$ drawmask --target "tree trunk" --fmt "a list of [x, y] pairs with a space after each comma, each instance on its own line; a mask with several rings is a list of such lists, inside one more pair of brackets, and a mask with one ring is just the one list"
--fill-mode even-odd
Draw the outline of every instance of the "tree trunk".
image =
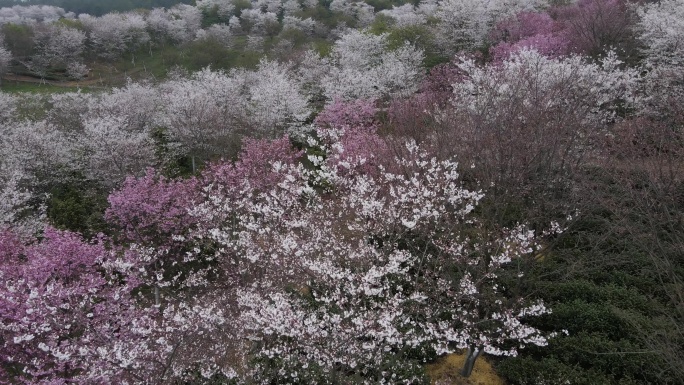
[[160, 289], [157, 283], [154, 287], [155, 305], [158, 309], [159, 308], [161, 304], [160, 297]]
[[464, 365], [461, 371], [461, 375], [466, 378], [470, 376], [472, 372], [475, 362], [480, 355], [481, 355], [483, 351], [482, 347], [478, 346], [469, 346], [466, 353], [466, 358], [464, 362]]

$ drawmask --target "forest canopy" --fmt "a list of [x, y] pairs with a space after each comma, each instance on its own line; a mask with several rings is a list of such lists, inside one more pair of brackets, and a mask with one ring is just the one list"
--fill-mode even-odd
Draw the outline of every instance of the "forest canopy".
[[112, 12], [123, 12], [138, 9], [150, 9], [160, 7], [169, 8], [177, 4], [193, 4], [195, 0], [0, 0], [0, 7], [11, 7], [17, 5], [27, 6], [32, 5], [47, 5], [59, 7], [64, 9], [68, 12], [73, 12], [76, 14], [85, 13], [98, 16]]

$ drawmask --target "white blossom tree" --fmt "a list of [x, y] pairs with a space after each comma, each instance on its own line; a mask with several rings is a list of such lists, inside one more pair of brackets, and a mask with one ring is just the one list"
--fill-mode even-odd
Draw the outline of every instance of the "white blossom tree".
[[352, 18], [356, 22], [356, 26], [360, 28], [369, 26], [374, 21], [375, 15], [374, 8], [370, 5], [363, 2], [354, 2], [346, 0], [333, 0], [330, 4], [330, 11], [340, 12]]
[[15, 122], [0, 127], [3, 140], [0, 144], [0, 153], [3, 159], [2, 164], [3, 171], [10, 172], [17, 172], [24, 176], [25, 180], [33, 182], [39, 181], [41, 177], [49, 175], [52, 171], [62, 165], [70, 162], [72, 147], [67, 136], [52, 125], [44, 121], [27, 121]]
[[[215, 183], [203, 191], [204, 199], [191, 212], [198, 220], [197, 239], [214, 241], [217, 262], [234, 267], [235, 273], [221, 282], [236, 285], [240, 319], [238, 331], [254, 344], [263, 366], [256, 366], [256, 377], [264, 383], [276, 378], [307, 382], [326, 381], [313, 375], [319, 370], [346, 383], [367, 383], [392, 382], [403, 366], [412, 364], [407, 355], [451, 352], [468, 348], [469, 358], [463, 374], [468, 375], [476, 358], [483, 352], [498, 355], [515, 355], [520, 345], [546, 345], [546, 338], [537, 330], [524, 324], [522, 319], [548, 312], [542, 303], [508, 296], [500, 279], [512, 261], [528, 256], [535, 251], [534, 233], [522, 227], [506, 231], [498, 240], [466, 236], [466, 229], [478, 229], [477, 221], [470, 217], [482, 194], [461, 188], [455, 162], [432, 160], [411, 144], [406, 157], [394, 160], [399, 169], [407, 170], [407, 174], [382, 170], [377, 177], [352, 171], [355, 164], [366, 162], [364, 157], [350, 158], [334, 167], [317, 156], [308, 157], [320, 170], [311, 172], [292, 164], [274, 162], [266, 175], [271, 184], [254, 189], [250, 182], [227, 179], [228, 185]], [[330, 160], [345, 151], [337, 139], [341, 131], [318, 132]], [[394, 381], [413, 382], [415, 373]], [[319, 191], [309, 184], [327, 186]]]
[[453, 91], [449, 104], [442, 110], [433, 115], [440, 127], [431, 140], [440, 156], [457, 155], [461, 161], [474, 165], [473, 171], [479, 181], [490, 188], [490, 196], [497, 194], [512, 195], [545, 191], [551, 186], [568, 189], [569, 177], [589, 154], [603, 146], [601, 139], [606, 133], [606, 123], [621, 119], [616, 113], [622, 109], [635, 107], [641, 104], [639, 94], [640, 75], [637, 69], [622, 68], [622, 64], [613, 53], [598, 63], [592, 63], [582, 56], [559, 58], [549, 58], [535, 51], [524, 49], [499, 64], [480, 65], [472, 58], [460, 56], [455, 64], [460, 76], [452, 85]]
[[240, 19], [242, 28], [243, 30], [248, 31], [252, 34], [261, 36], [266, 35], [274, 35], [279, 30], [280, 26], [276, 12], [265, 11], [265, 12], [258, 8], [256, 9], [246, 9], [242, 11]]
[[186, 150], [196, 154], [215, 154], [228, 155], [232, 149], [225, 143], [234, 140], [236, 135], [243, 135], [257, 137], [275, 137], [286, 131], [297, 127], [309, 116], [308, 101], [286, 66], [273, 62], [262, 61], [256, 71], [237, 70], [227, 74], [206, 69], [194, 74], [188, 79], [180, 79], [169, 81], [161, 86], [161, 92], [166, 101], [163, 112], [159, 114], [159, 125], [168, 128], [171, 136], [183, 144]]
[[684, 64], [684, 44], [681, 43], [684, 36], [684, 6], [681, 2], [674, 0], [665, 0], [658, 2], [645, 4], [637, 8], [637, 13], [639, 17], [640, 38], [644, 44], [646, 52], [649, 56], [649, 60], [658, 63], [680, 65]]
[[485, 42], [487, 34], [493, 26], [496, 21], [524, 10], [532, 10], [547, 5], [546, 0], [515, 0], [511, 1], [501, 0], [446, 0], [438, 3], [434, 15], [439, 20], [436, 31], [436, 37], [441, 46], [451, 52], [462, 49], [470, 49], [479, 47]]
[[197, 40], [208, 39], [212, 39], [219, 42], [223, 45], [228, 48], [232, 47], [233, 45], [235, 30], [229, 26], [225, 24], [213, 24], [205, 29], [198, 30], [196, 36]]
[[178, 141], [191, 156], [199, 156], [203, 158], [220, 150], [224, 141], [242, 127], [240, 117], [244, 115], [242, 111], [243, 101], [241, 97], [241, 82], [221, 72], [214, 72], [207, 68], [194, 74], [189, 78], [181, 78], [172, 80], [161, 85], [161, 94], [165, 101], [162, 112], [158, 117], [158, 125], [167, 129], [171, 139]]
[[110, 13], [99, 17], [95, 17], [85, 14], [79, 15], [79, 19], [87, 30], [89, 42], [98, 52], [103, 58], [117, 58], [124, 52], [142, 45], [148, 42], [150, 38], [147, 32], [147, 24], [142, 15], [135, 13]]
[[0, 123], [0, 134], [3, 139], [0, 144], [0, 228], [10, 227], [24, 236], [32, 235], [44, 225], [45, 215], [42, 203], [46, 197], [35, 192], [34, 187], [43, 184], [46, 178], [57, 169], [70, 162], [71, 148], [69, 141], [53, 126], [45, 122], [18, 121], [13, 119], [8, 123], [4, 124]]
[[293, 16], [297, 13], [301, 11], [303, 9], [298, 0], [287, 0], [283, 2], [283, 7], [282, 5], [284, 16]]
[[426, 24], [427, 20], [426, 15], [418, 11], [418, 9], [412, 4], [406, 4], [399, 6], [394, 6], [390, 9], [381, 11], [378, 13], [390, 17], [394, 20], [397, 27], [402, 27], [420, 25]]
[[388, 50], [387, 35], [377, 35], [351, 30], [336, 41], [328, 62], [330, 67], [329, 72], [321, 81], [326, 97], [331, 100], [336, 99], [375, 99], [388, 96], [408, 95], [415, 91], [422, 74], [421, 64], [423, 59], [423, 52], [407, 44], [394, 50]]
[[196, 3], [197, 8], [205, 12], [207, 12], [215, 9], [218, 15], [222, 18], [227, 20], [232, 16], [235, 8], [235, 6], [232, 1], [228, 0], [197, 0]]
[[239, 71], [231, 75], [236, 78], [245, 78], [247, 83], [246, 104], [246, 123], [255, 131], [254, 136], [276, 137], [285, 132], [297, 131], [299, 127], [308, 117], [311, 111], [308, 106], [308, 99], [304, 95], [299, 84], [286, 66], [274, 61], [270, 62], [265, 60], [260, 62], [256, 71], [244, 73]]
[[66, 133], [71, 132], [81, 133], [83, 130], [83, 119], [93, 102], [94, 94], [78, 92], [68, 92], [66, 93], [55, 93], [50, 95], [48, 103], [49, 107], [46, 112], [46, 116], [45, 120], [56, 127], [61, 131]]
[[643, 44], [646, 57], [647, 78], [644, 83], [646, 90], [651, 99], [644, 107], [644, 112], [658, 116], [670, 112], [664, 112], [674, 104], [680, 104], [684, 99], [683, 77], [684, 59], [684, 4], [678, 1], [666, 0], [655, 3], [648, 3], [637, 7], [639, 38]]
[[21, 173], [16, 171], [11, 173], [3, 173], [0, 177], [0, 229], [12, 228], [14, 231], [23, 236], [29, 236], [33, 234], [41, 228], [45, 221], [44, 208], [32, 209], [31, 202], [37, 198], [29, 189], [20, 186], [25, 179]]
[[148, 131], [141, 131], [127, 125], [124, 119], [112, 116], [100, 118], [93, 118], [84, 121], [84, 131], [78, 145], [82, 154], [86, 175], [101, 181], [106, 185], [112, 186], [122, 181], [129, 175], [140, 175], [149, 167], [153, 166], [156, 162], [155, 145]]
[[12, 95], [4, 92], [0, 92], [0, 126], [9, 121], [15, 118], [14, 114], [16, 110], [16, 106], [17, 102], [16, 98]]
[[283, 21], [283, 31], [291, 30], [295, 30], [302, 31], [305, 35], [311, 36], [316, 26], [316, 21], [310, 18], [303, 19], [293, 16], [284, 16]]
[[63, 8], [47, 5], [32, 5], [28, 6], [16, 5], [11, 7], [6, 7], [0, 8], [0, 25], [7, 23], [18, 24], [32, 24], [36, 22], [40, 22], [47, 23], [56, 21], [62, 18], [66, 18], [73, 19], [75, 15], [70, 12], [66, 12]]
[[169, 9], [157, 8], [152, 10], [145, 18], [148, 26], [157, 40], [162, 40], [166, 38], [177, 44], [186, 42], [192, 40], [201, 26], [202, 15], [199, 8], [184, 4], [179, 4]]
[[144, 83], [136, 83], [130, 82], [125, 87], [112, 89], [111, 91], [98, 95], [98, 97], [90, 98], [86, 97], [88, 102], [88, 113], [82, 117], [82, 119], [115, 117], [123, 121], [125, 126], [132, 130], [139, 132], [151, 132], [155, 127], [159, 114], [162, 110], [161, 90], [157, 87]]
[[251, 9], [258, 10], [264, 12], [268, 12], [276, 14], [280, 14], [282, 10], [283, 4], [282, 0], [251, 0]]
[[82, 31], [61, 25], [46, 24], [34, 25], [34, 38], [36, 53], [32, 58], [31, 63], [32, 69], [43, 76], [48, 69], [57, 67], [61, 67], [67, 70], [72, 69], [69, 74], [78, 77], [84, 70], [79, 70], [74, 66], [82, 64], [82, 54], [85, 47], [86, 35]]
[[2, 76], [9, 71], [12, 59], [12, 55], [10, 51], [3, 47], [1, 39], [0, 41], [0, 84], [2, 84]]

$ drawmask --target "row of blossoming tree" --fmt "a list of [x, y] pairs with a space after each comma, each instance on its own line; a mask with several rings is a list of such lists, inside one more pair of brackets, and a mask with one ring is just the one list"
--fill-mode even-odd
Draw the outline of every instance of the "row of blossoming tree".
[[180, 55], [212, 55], [201, 50], [218, 49], [235, 55], [235, 50], [288, 58], [295, 52], [314, 47], [325, 52], [326, 41], [330, 42], [340, 37], [346, 28], [367, 28], [388, 33], [394, 45], [408, 39], [423, 48], [432, 62], [438, 62], [463, 49], [471, 50], [492, 44], [492, 56], [499, 58], [505, 57], [510, 49], [532, 47], [545, 54], [560, 55], [571, 53], [599, 54], [610, 46], [629, 57], [637, 56], [637, 45], [633, 28], [636, 8], [623, 1], [582, 1], [570, 4], [551, 5], [545, 0], [490, 1], [485, 3], [469, 0], [439, 1], [424, 1], [415, 5], [369, 4], [344, 0], [336, 0], [329, 3], [298, 0], [253, 1], [246, 3], [229, 0], [202, 0], [195, 5], [180, 4], [169, 9], [159, 8], [137, 12], [111, 13], [97, 17], [85, 14], [78, 15], [53, 6], [19, 6], [0, 8], [0, 29], [8, 49], [14, 58], [13, 71], [40, 76], [81, 79], [89, 74], [88, 66], [95, 63], [110, 64], [125, 58], [133, 62], [155, 54], [177, 63], [188, 63], [164, 51], [165, 46], [181, 47]]

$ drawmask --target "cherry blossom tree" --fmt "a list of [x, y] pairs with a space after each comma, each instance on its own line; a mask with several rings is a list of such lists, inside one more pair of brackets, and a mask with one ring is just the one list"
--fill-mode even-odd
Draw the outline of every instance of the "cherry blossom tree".
[[201, 10], [205, 13], [212, 10], [216, 10], [217, 14], [223, 19], [228, 20], [232, 15], [236, 6], [231, 1], [227, 0], [197, 0], [196, 3], [197, 8]]
[[[240, 276], [239, 297], [241, 323], [250, 340], [256, 341], [259, 356], [268, 364], [257, 368], [257, 378], [282, 378], [311, 380], [306, 367], [350, 381], [357, 375], [363, 384], [390, 380], [400, 372], [399, 366], [384, 366], [389, 355], [397, 356], [398, 365], [409, 365], [409, 351], [419, 354], [440, 353], [469, 348], [470, 362], [464, 371], [467, 376], [475, 359], [482, 352], [515, 355], [519, 344], [545, 345], [546, 340], [537, 330], [521, 323], [519, 318], [541, 314], [547, 311], [541, 303], [527, 303], [523, 298], [501, 298], [503, 288], [496, 280], [510, 262], [534, 251], [533, 233], [521, 228], [512, 230], [500, 239], [492, 241], [459, 238], [459, 224], [478, 227], [473, 220], [466, 219], [481, 197], [480, 193], [463, 189], [458, 181], [455, 162], [431, 160], [410, 145], [408, 153], [416, 157], [395, 161], [411, 172], [405, 175], [382, 171], [377, 179], [365, 173], [337, 173], [338, 166], [328, 168], [324, 159], [314, 155], [308, 158], [322, 169], [311, 176], [302, 168], [273, 163], [273, 170], [280, 181], [269, 190], [233, 197], [214, 188], [206, 202], [198, 206], [193, 213], [201, 217], [200, 229], [219, 245], [218, 260], [226, 259], [246, 273]], [[328, 148], [328, 160], [335, 162], [334, 152], [344, 152], [340, 142]], [[354, 170], [353, 163], [364, 162], [362, 157], [350, 157], [346, 168]], [[325, 189], [318, 193], [307, 184], [311, 178]], [[283, 293], [283, 287], [292, 286], [302, 288], [289, 294]], [[247, 284], [246, 279], [259, 279], [260, 284]], [[269, 266], [289, 266], [285, 271]], [[507, 340], [515, 340], [515, 345], [506, 345]]]
[[562, 56], [571, 53], [571, 42], [566, 29], [563, 24], [552, 19], [547, 13], [529, 12], [521, 12], [514, 16], [500, 21], [489, 34], [489, 39], [494, 43], [499, 43], [489, 49], [495, 60], [505, 60], [513, 53], [525, 48], [535, 50], [540, 53], [552, 57]]
[[573, 52], [582, 53], [596, 57], [611, 49], [624, 57], [631, 55], [634, 48], [632, 27], [633, 23], [633, 13], [628, 2], [621, 0], [600, 1], [594, 0], [581, 0], [574, 4], [552, 10], [556, 17], [565, 25], [567, 32], [566, 36], [569, 40]]
[[255, 71], [237, 70], [227, 74], [206, 69], [194, 74], [188, 79], [179, 79], [170, 81], [162, 85], [162, 94], [168, 99], [160, 116], [159, 125], [168, 128], [172, 138], [179, 141], [191, 155], [205, 158], [214, 155], [230, 155], [234, 148], [233, 144], [237, 134], [258, 137], [276, 137], [287, 131], [296, 132], [310, 112], [305, 96], [299, 84], [286, 66], [275, 62], [262, 61]]
[[[64, 26], [48, 24], [34, 25], [34, 37], [36, 53], [32, 58], [31, 63], [31, 68], [43, 76], [48, 69], [56, 67], [61, 67], [68, 70], [72, 66], [81, 64], [82, 56], [85, 46], [86, 34], [76, 29]], [[69, 75], [74, 75], [79, 76], [77, 71], [74, 68]]]
[[44, 216], [44, 212], [32, 210], [31, 201], [35, 199], [35, 194], [20, 185], [26, 178], [17, 170], [10, 172], [4, 172], [0, 177], [0, 229], [12, 228], [20, 236], [27, 236], [32, 235], [35, 231], [41, 227]]
[[[240, 325], [234, 321], [237, 313], [235, 288], [241, 283], [258, 282], [259, 275], [252, 275], [258, 264], [250, 265], [237, 256], [232, 262], [222, 257], [223, 250], [216, 249], [213, 240], [198, 229], [200, 221], [208, 225], [219, 218], [200, 215], [211, 194], [218, 193], [235, 202], [249, 203], [255, 195], [268, 194], [283, 181], [283, 176], [271, 168], [273, 161], [293, 165], [299, 153], [292, 149], [288, 138], [277, 140], [247, 140], [239, 160], [235, 163], [223, 162], [211, 165], [199, 175], [197, 180], [168, 180], [149, 171], [146, 176], [138, 179], [129, 178], [121, 189], [110, 197], [111, 207], [107, 214], [108, 219], [124, 229], [123, 238], [132, 244], [110, 265], [122, 267], [118, 271], [133, 278], [144, 296], [148, 287], [154, 287], [154, 300], [147, 300], [158, 310], [157, 325], [143, 348], [136, 348], [140, 356], [133, 359], [134, 364], [145, 358], [152, 362], [151, 369], [135, 370], [135, 374], [154, 383], [192, 378], [192, 372], [197, 371], [196, 378], [232, 378], [241, 374], [243, 379], [249, 379], [248, 362], [249, 343], [240, 332]], [[228, 220], [236, 226], [242, 226], [238, 217]], [[240, 213], [248, 213], [236, 207]]]
[[202, 159], [220, 151], [233, 134], [242, 127], [241, 121], [243, 100], [241, 96], [241, 82], [222, 73], [206, 69], [194, 74], [188, 79], [181, 78], [172, 80], [161, 85], [161, 94], [166, 100], [163, 111], [158, 117], [157, 125], [167, 128], [171, 139], [179, 142], [185, 151], [194, 157], [198, 156]]
[[84, 121], [84, 131], [78, 145], [84, 156], [83, 160], [87, 174], [109, 185], [114, 185], [124, 179], [127, 175], [143, 173], [146, 168], [156, 164], [155, 145], [148, 131], [140, 131], [128, 126], [123, 119], [116, 117], [105, 117], [103, 118], [93, 118]]
[[283, 2], [280, 0], [253, 0], [252, 3], [252, 9], [260, 10], [263, 12], [268, 12], [276, 14], [280, 14], [282, 10]]
[[234, 39], [234, 30], [229, 26], [225, 24], [213, 24], [207, 28], [197, 31], [196, 38], [197, 40], [208, 39], [212, 39], [217, 42], [221, 43], [224, 47], [231, 48], [233, 45]]
[[593, 63], [581, 56], [550, 58], [537, 52], [523, 49], [501, 63], [479, 64], [473, 57], [463, 56], [454, 63], [460, 73], [452, 85], [453, 91], [450, 102], [441, 108], [433, 109], [424, 121], [418, 121], [418, 136], [439, 159], [456, 155], [464, 165], [472, 167], [467, 173], [470, 182], [487, 188], [489, 214], [495, 222], [502, 219], [508, 208], [499, 206], [497, 202], [511, 202], [500, 198], [521, 199], [516, 204], [530, 208], [526, 214], [529, 220], [550, 221], [549, 214], [566, 212], [573, 209], [560, 202], [555, 207], [543, 207], [555, 201], [543, 198], [552, 194], [570, 194], [574, 192], [572, 178], [587, 158], [600, 152], [608, 125], [621, 119], [620, 115], [627, 108], [633, 108], [641, 104], [639, 93], [640, 75], [637, 69], [624, 68], [615, 55], [608, 56], [599, 63]]
[[16, 5], [11, 7], [6, 7], [0, 8], [0, 25], [7, 23], [18, 24], [32, 24], [35, 22], [42, 22], [47, 23], [56, 21], [62, 18], [68, 18], [73, 19], [75, 15], [70, 12], [66, 12], [63, 8], [47, 5], [30, 5], [28, 6]]
[[148, 169], [145, 175], [139, 178], [128, 177], [121, 188], [111, 194], [108, 199], [110, 205], [105, 215], [107, 221], [121, 229], [119, 242], [134, 243], [136, 247], [155, 248], [157, 257], [149, 260], [147, 264], [142, 261], [136, 261], [139, 271], [146, 270], [149, 277], [156, 281], [150, 282], [154, 287], [155, 305], [161, 305], [161, 287], [165, 286], [164, 277], [168, 277], [168, 270], [177, 270], [176, 266], [184, 259], [184, 243], [176, 241], [187, 235], [189, 230], [195, 223], [195, 219], [188, 214], [193, 200], [195, 187], [192, 182], [168, 180], [162, 176], [156, 175], [153, 169]]
[[283, 2], [282, 10], [283, 8], [283, 15], [286, 16], [293, 16], [304, 9], [298, 0], [287, 0]]
[[643, 46], [643, 52], [645, 56], [645, 66], [648, 72], [644, 82], [645, 90], [650, 98], [644, 105], [643, 112], [655, 117], [659, 120], [664, 117], [677, 119], [678, 114], [674, 106], [680, 105], [684, 97], [684, 92], [681, 85], [684, 80], [682, 74], [684, 49], [682, 45], [682, 15], [684, 15], [684, 6], [678, 1], [663, 1], [661, 2], [641, 5], [637, 9], [639, 20], [637, 26], [638, 36]]
[[[45, 229], [43, 240], [25, 243], [8, 231], [0, 231], [0, 270], [3, 280], [0, 310], [3, 350], [2, 367], [16, 382], [35, 383], [66, 380], [81, 383], [163, 383], [211, 378], [266, 382], [270, 379], [296, 378], [326, 381], [331, 377], [364, 383], [417, 379], [419, 361], [411, 359], [468, 348], [470, 358], [463, 372], [467, 375], [481, 352], [513, 355], [521, 345], [545, 345], [545, 337], [521, 321], [547, 311], [541, 303], [511, 296], [501, 279], [507, 274], [520, 275], [511, 263], [535, 252], [534, 234], [523, 227], [505, 230], [494, 238], [483, 237], [473, 211], [483, 194], [462, 188], [455, 162], [435, 160], [411, 143], [402, 158], [368, 163], [369, 156], [384, 140], [376, 136], [372, 148], [352, 148], [375, 126], [373, 103], [363, 102], [346, 106], [340, 102], [331, 105], [317, 121], [321, 128], [306, 144], [317, 151], [307, 157], [313, 167], [304, 167], [287, 137], [275, 140], [247, 140], [237, 161], [212, 164], [193, 180], [169, 180], [149, 170], [141, 179], [129, 178], [111, 197], [107, 218], [123, 231], [113, 239], [87, 243], [74, 234]], [[396, 173], [382, 166], [386, 163], [398, 165]], [[98, 121], [86, 121], [85, 132]]]
[[268, 11], [263, 11], [259, 8], [254, 9], [246, 9], [241, 12], [240, 18], [242, 29], [249, 32], [250, 34], [259, 36], [274, 35], [280, 30], [280, 26], [277, 13]]
[[486, 40], [487, 34], [497, 21], [522, 11], [532, 11], [547, 4], [545, 0], [516, 0], [512, 1], [494, 0], [481, 1], [477, 0], [447, 0], [438, 3], [434, 16], [439, 19], [437, 38], [441, 46], [451, 52], [480, 47]]
[[78, 92], [66, 92], [64, 93], [54, 93], [49, 96], [48, 105], [49, 107], [46, 112], [45, 120], [56, 127], [61, 131], [66, 133], [71, 132], [81, 133], [83, 130], [83, 118], [87, 113], [93, 101], [94, 95], [88, 93]]
[[13, 119], [16, 108], [17, 99], [10, 94], [4, 92], [0, 92], [0, 126], [9, 121]]
[[419, 12], [413, 4], [406, 4], [399, 6], [394, 6], [390, 9], [380, 11], [379, 14], [391, 17], [395, 21], [395, 25], [400, 28], [408, 26], [423, 25], [427, 23], [427, 19], [426, 15]]
[[196, 220], [189, 215], [188, 211], [192, 204], [195, 193], [193, 182], [170, 180], [159, 175], [152, 169], [148, 169], [145, 175], [139, 178], [128, 177], [121, 188], [109, 195], [108, 200], [110, 205], [106, 213], [106, 219], [111, 223], [121, 228], [121, 240], [142, 245], [162, 247], [157, 241], [170, 241], [175, 236], [185, 236]]
[[645, 4], [638, 8], [640, 38], [644, 44], [646, 53], [649, 54], [649, 59], [655, 63], [664, 64], [681, 65], [683, 48], [681, 42], [684, 33], [681, 27], [684, 22], [681, 16], [684, 15], [684, 5], [677, 1], [671, 0], [666, 0], [661, 2]]
[[115, 58], [120, 56], [123, 52], [140, 46], [148, 42], [150, 38], [146, 30], [147, 24], [143, 17], [139, 14], [133, 13], [110, 13], [99, 17], [95, 17], [85, 14], [79, 15], [79, 19], [86, 29], [88, 33], [89, 42], [102, 57], [107, 58]]
[[377, 118], [378, 110], [373, 101], [363, 100], [358, 100], [347, 102], [338, 100], [327, 105], [325, 109], [318, 114], [314, 122], [316, 126], [326, 133], [321, 139], [327, 146], [341, 145], [344, 151], [335, 152], [334, 157], [329, 158], [330, 165], [337, 168], [337, 171], [341, 174], [345, 173], [353, 165], [363, 172], [377, 176], [378, 166], [389, 158], [391, 158], [387, 144], [377, 133], [379, 126]]
[[262, 60], [255, 72], [243, 72], [237, 71], [231, 74], [234, 78], [246, 80], [246, 119], [251, 129], [257, 131], [252, 135], [259, 136], [278, 137], [284, 132], [297, 132], [302, 123], [308, 118], [310, 111], [307, 98], [302, 90], [300, 85], [287, 66], [274, 61], [268, 61]]
[[[43, 379], [54, 380], [55, 374], [62, 372], [67, 379], [84, 368], [85, 362], [76, 345], [72, 345], [69, 336], [85, 332], [85, 326], [95, 310], [97, 298], [91, 290], [103, 284], [102, 279], [92, 268], [103, 252], [101, 248], [81, 243], [77, 236], [46, 229], [44, 242], [26, 248], [12, 233], [4, 231], [0, 238], [3, 245], [0, 266], [0, 275], [3, 281], [0, 303], [0, 330], [3, 346], [0, 364], [5, 370], [17, 373], [23, 383], [40, 383]], [[19, 255], [26, 255], [25, 263]]]
[[130, 82], [124, 87], [111, 89], [110, 91], [100, 94], [96, 98], [84, 96], [80, 97], [87, 99], [87, 113], [81, 118], [86, 118], [90, 117], [97, 118], [115, 117], [123, 120], [125, 125], [132, 130], [140, 132], [149, 132], [155, 128], [158, 115], [162, 110], [162, 102], [159, 88], [144, 82]]
[[310, 18], [302, 19], [295, 16], [284, 16], [283, 21], [283, 31], [292, 30], [296, 30], [301, 31], [307, 35], [311, 36], [316, 26], [316, 21]]
[[[154, 328], [154, 322], [147, 312], [130, 295], [132, 287], [116, 279], [111, 263], [112, 257], [101, 242], [92, 243], [84, 241], [76, 234], [48, 228], [44, 230], [42, 239], [27, 242], [8, 230], [0, 230], [0, 276], [3, 282], [0, 288], [0, 338], [3, 348], [0, 354], [0, 366], [4, 379], [23, 384], [85, 383], [139, 383], [155, 377], [142, 378], [140, 374], [154, 364], [153, 355], [143, 355], [149, 352], [147, 339]], [[133, 276], [128, 276], [128, 284], [134, 284]]]
[[2, 43], [2, 40], [0, 40], [0, 84], [2, 84], [2, 76], [9, 71], [12, 59], [12, 55], [10, 51], [5, 48]]
[[355, 30], [351, 30], [340, 38], [335, 44], [328, 62], [330, 68], [329, 72], [321, 81], [326, 97], [331, 100], [338, 99], [376, 99], [392, 95], [406, 95], [414, 92], [422, 73], [420, 67], [423, 57], [421, 51], [407, 44], [394, 50], [388, 50], [387, 35], [373, 35]]
[[372, 6], [364, 2], [354, 2], [346, 0], [333, 0], [330, 4], [330, 11], [340, 12], [354, 20], [355, 26], [361, 28], [366, 27], [372, 23], [375, 17], [375, 13]]
[[199, 8], [184, 4], [179, 4], [169, 9], [157, 8], [152, 10], [145, 18], [148, 26], [157, 40], [161, 40], [167, 38], [177, 44], [193, 40], [201, 25], [202, 16]]
[[44, 121], [33, 122], [29, 121], [21, 121], [4, 126], [0, 126], [0, 130], [3, 140], [0, 144], [0, 154], [2, 154], [2, 170], [8, 172], [19, 172], [26, 178], [34, 181], [48, 175], [60, 165], [69, 163], [72, 148], [67, 137], [54, 126]]

